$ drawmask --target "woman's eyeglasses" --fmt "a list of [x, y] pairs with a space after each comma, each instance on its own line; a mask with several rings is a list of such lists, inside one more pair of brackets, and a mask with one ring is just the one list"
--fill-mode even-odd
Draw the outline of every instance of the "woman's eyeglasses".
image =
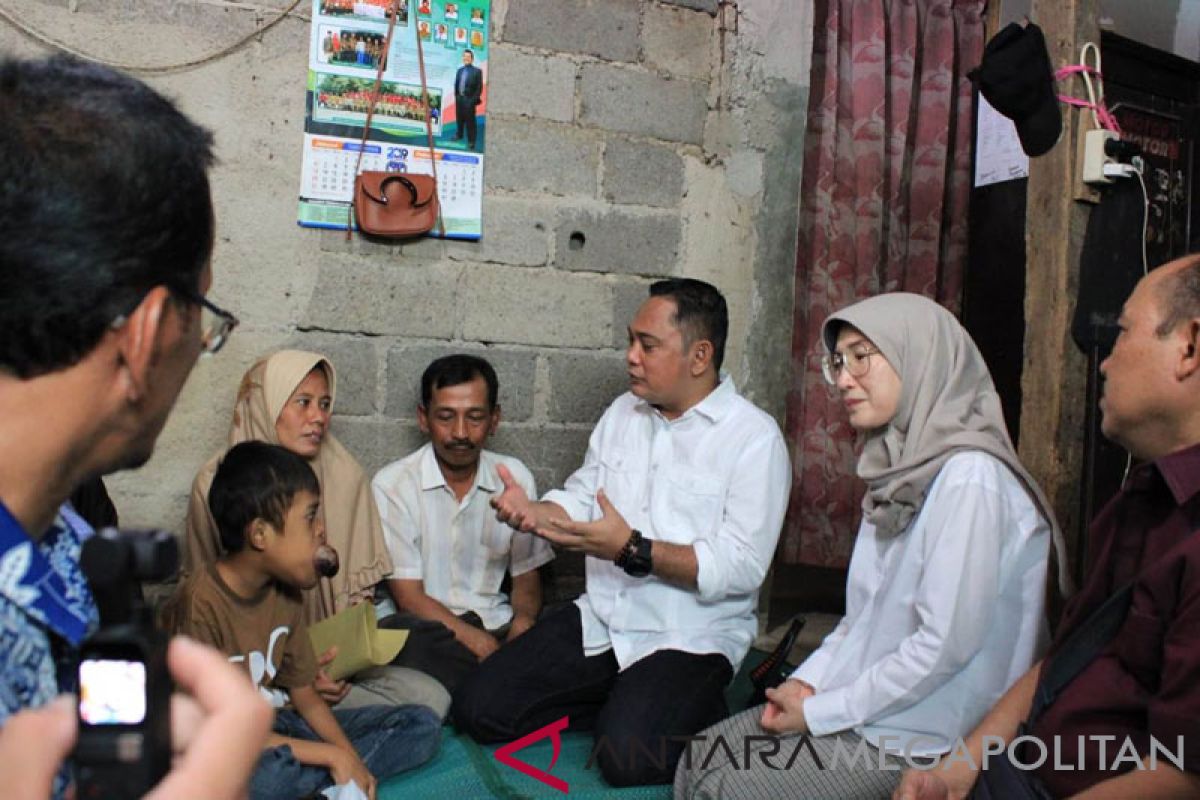
[[859, 378], [866, 374], [870, 368], [870, 357], [881, 352], [877, 350], [852, 350], [844, 353], [837, 351], [826, 355], [821, 358], [821, 365], [824, 378], [828, 384], [835, 385], [841, 372], [844, 368], [852, 377]]

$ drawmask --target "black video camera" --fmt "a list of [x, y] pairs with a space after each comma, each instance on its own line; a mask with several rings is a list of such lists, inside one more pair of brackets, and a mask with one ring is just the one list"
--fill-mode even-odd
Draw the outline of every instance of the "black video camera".
[[100, 630], [82, 644], [77, 670], [79, 737], [73, 754], [77, 800], [128, 800], [142, 797], [166, 775], [171, 762], [170, 700], [173, 686], [166, 662], [167, 636], [155, 627], [152, 609], [143, 600], [140, 581], [163, 581], [178, 572], [178, 545], [173, 534], [160, 530], [124, 531], [106, 527], [84, 543], [80, 561], [100, 611]]

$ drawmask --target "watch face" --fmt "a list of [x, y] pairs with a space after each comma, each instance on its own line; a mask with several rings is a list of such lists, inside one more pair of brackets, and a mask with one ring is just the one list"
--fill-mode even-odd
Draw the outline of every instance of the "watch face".
[[625, 572], [632, 577], [643, 577], [650, 574], [652, 570], [652, 541], [642, 538], [637, 541], [636, 550], [629, 557], [624, 566]]

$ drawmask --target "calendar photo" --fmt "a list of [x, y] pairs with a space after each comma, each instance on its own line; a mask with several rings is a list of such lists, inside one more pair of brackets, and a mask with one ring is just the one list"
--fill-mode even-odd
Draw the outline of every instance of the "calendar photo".
[[[393, 0], [320, 0], [316, 12], [323, 16], [346, 20], [350, 19], [362, 21], [388, 21]], [[408, 20], [408, 10], [409, 0], [399, 0], [399, 16], [397, 20], [397, 25], [406, 25]]]
[[[317, 86], [316, 101], [312, 114], [313, 120], [361, 127], [365, 123], [375, 79], [355, 78], [340, 75], [326, 74], [320, 76]], [[380, 123], [407, 123], [423, 131], [425, 126], [425, 113], [420, 86], [386, 81], [381, 84], [374, 112], [375, 120]], [[436, 123], [434, 134], [440, 133], [442, 95], [440, 90], [430, 89], [431, 122]]]
[[319, 36], [321, 46], [317, 55], [318, 62], [324, 66], [354, 68], [373, 73], [379, 69], [381, 60], [386, 71], [386, 55], [384, 51], [385, 35], [374, 31], [355, 29], [329, 25], [321, 25]]

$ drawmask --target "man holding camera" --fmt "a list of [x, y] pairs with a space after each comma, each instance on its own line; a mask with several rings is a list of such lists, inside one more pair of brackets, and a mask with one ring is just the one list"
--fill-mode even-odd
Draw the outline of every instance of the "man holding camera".
[[[96, 607], [79, 566], [80, 545], [92, 530], [64, 504], [76, 486], [91, 478], [146, 463], [173, 404], [200, 352], [216, 352], [236, 320], [203, 297], [212, 281], [210, 262], [214, 224], [207, 176], [212, 138], [146, 85], [108, 69], [63, 57], [48, 60], [0, 60], [0, 223], [0, 446], [7, 457], [0, 461], [0, 642], [0, 723], [24, 709], [45, 706], [74, 684], [74, 656], [97, 623]], [[155, 796], [231, 797], [242, 791], [270, 722], [270, 711], [219, 654], [182, 639], [171, 644], [167, 660], [174, 678], [200, 705], [176, 705], [177, 745], [191, 745]], [[46, 746], [31, 757], [23, 739], [7, 731], [0, 738], [0, 773], [33, 777], [26, 797], [46, 796], [52, 771], [72, 742], [74, 709], [59, 703], [12, 721], [21, 732], [48, 731]], [[52, 781], [56, 798], [65, 791], [68, 773], [61, 767]]]

